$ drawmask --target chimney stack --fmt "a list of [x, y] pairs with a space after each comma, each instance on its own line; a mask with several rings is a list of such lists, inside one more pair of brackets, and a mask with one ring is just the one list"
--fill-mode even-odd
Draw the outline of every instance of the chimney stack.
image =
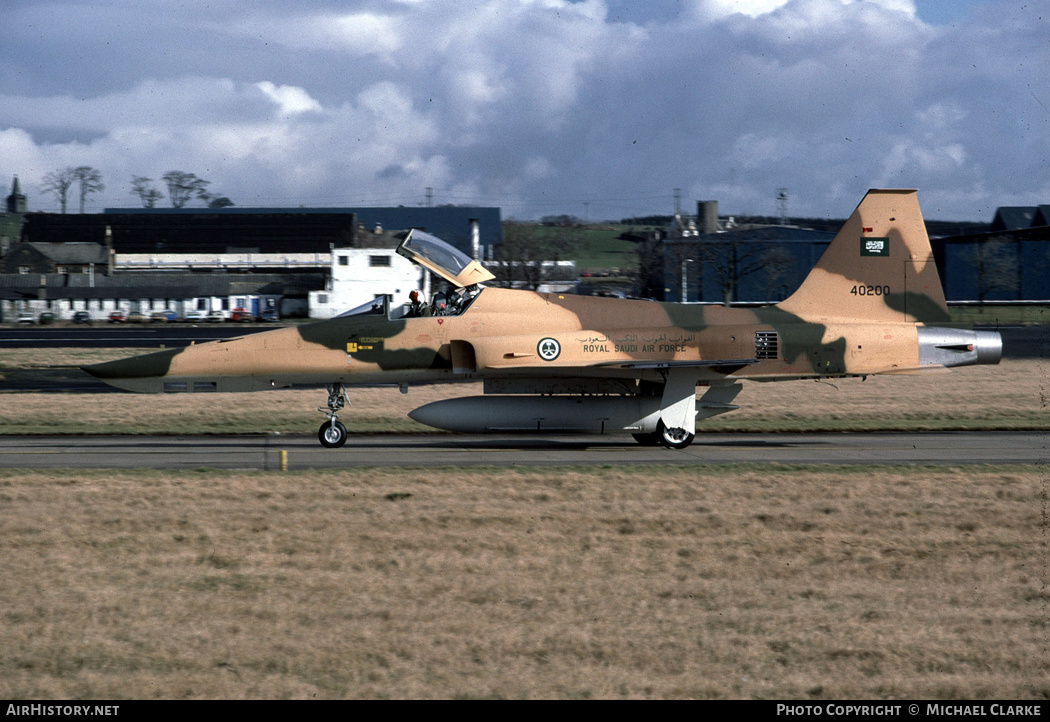
[[697, 222], [698, 230], [701, 234], [718, 233], [718, 201], [698, 201], [697, 208]]
[[480, 260], [480, 238], [479, 223], [478, 219], [470, 219], [470, 229], [471, 251], [471, 255], [474, 260]]

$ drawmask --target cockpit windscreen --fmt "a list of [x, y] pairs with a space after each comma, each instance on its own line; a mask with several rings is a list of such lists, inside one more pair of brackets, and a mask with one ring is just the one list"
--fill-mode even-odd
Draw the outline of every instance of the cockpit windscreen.
[[467, 255], [433, 235], [414, 229], [402, 245], [405, 249], [446, 271], [452, 276], [458, 276], [473, 260]]
[[379, 297], [358, 306], [342, 313], [337, 316], [339, 318], [363, 315], [376, 315], [381, 316], [385, 314], [385, 306], [383, 297]]

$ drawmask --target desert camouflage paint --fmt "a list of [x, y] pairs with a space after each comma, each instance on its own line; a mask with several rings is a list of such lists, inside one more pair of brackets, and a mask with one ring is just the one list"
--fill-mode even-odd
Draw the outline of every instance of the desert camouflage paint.
[[[113, 385], [141, 392], [262, 390], [298, 384], [353, 385], [433, 383], [486, 380], [486, 391], [499, 393], [509, 416], [537, 414], [535, 402], [527, 410], [515, 397], [549, 394], [579, 398], [583, 408], [587, 397], [655, 398], [644, 418], [600, 427], [603, 432], [631, 432], [649, 441], [658, 430], [679, 429], [690, 439], [705, 397], [696, 405], [696, 385], [739, 388], [737, 380], [777, 380], [911, 372], [976, 363], [998, 363], [1001, 344], [997, 333], [927, 328], [950, 320], [915, 190], [872, 190], [865, 196], [800, 287], [782, 303], [756, 309], [664, 303], [471, 286], [463, 290], [463, 305], [453, 314], [406, 319], [403, 307], [373, 309], [324, 321], [90, 366], [84, 370]], [[720, 396], [710, 408], [732, 409]]]

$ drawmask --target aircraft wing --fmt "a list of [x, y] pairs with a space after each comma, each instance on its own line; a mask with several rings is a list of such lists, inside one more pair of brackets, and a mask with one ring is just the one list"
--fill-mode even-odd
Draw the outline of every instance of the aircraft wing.
[[[492, 336], [452, 342], [453, 357], [459, 348], [470, 348], [470, 358], [476, 362], [476, 370], [536, 368], [563, 371], [568, 368], [582, 369], [664, 370], [680, 370], [710, 368], [720, 371], [727, 368], [734, 370], [758, 363], [758, 358], [699, 358], [699, 345], [684, 345], [694, 340], [692, 336], [673, 339], [665, 342], [655, 340], [651, 343], [620, 341], [598, 331], [572, 331], [552, 334], [537, 341], [536, 334], [509, 336]], [[618, 334], [620, 338], [644, 336], [645, 332], [629, 330]], [[651, 358], [662, 354], [664, 358]]]

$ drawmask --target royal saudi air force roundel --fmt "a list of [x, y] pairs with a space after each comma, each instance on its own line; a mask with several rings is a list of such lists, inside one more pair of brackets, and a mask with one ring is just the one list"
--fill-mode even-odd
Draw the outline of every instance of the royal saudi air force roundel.
[[543, 338], [538, 344], [537, 349], [539, 357], [546, 361], [553, 361], [560, 355], [560, 343], [556, 340], [552, 338]]

